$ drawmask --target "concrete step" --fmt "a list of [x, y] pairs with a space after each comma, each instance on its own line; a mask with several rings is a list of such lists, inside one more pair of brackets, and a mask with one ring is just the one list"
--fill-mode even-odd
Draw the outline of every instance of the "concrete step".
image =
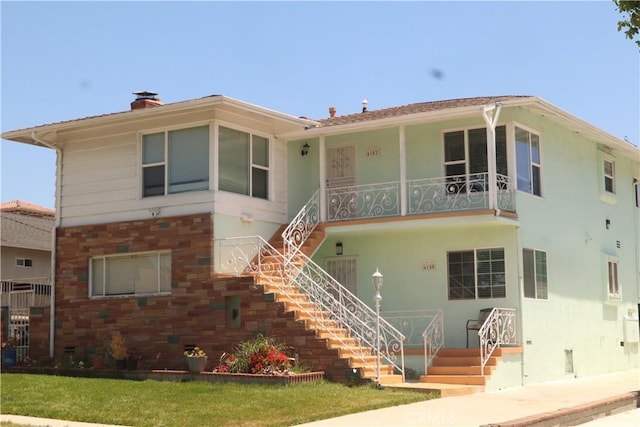
[[[433, 366], [429, 367], [427, 373], [430, 375], [481, 375], [481, 366]], [[491, 375], [496, 368], [495, 366], [485, 366], [484, 371], [484, 375]]]
[[422, 375], [420, 378], [420, 382], [429, 383], [439, 383], [454, 384], [477, 385], [486, 385], [486, 377], [479, 375], [433, 375], [430, 374], [426, 375]]
[[[443, 357], [480, 357], [480, 348], [443, 348], [438, 351], [437, 355]], [[503, 348], [496, 348], [493, 353], [491, 357], [501, 357], [503, 353]]]
[[[432, 360], [432, 366], [480, 366], [481, 362], [480, 357], [446, 357], [438, 356]], [[496, 366], [498, 358], [492, 356], [487, 362], [486, 366]]]

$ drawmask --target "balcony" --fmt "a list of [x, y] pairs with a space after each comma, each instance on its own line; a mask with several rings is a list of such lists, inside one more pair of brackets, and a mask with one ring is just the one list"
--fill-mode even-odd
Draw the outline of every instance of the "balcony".
[[[441, 177], [406, 181], [404, 188], [399, 181], [386, 183], [327, 188], [326, 193], [327, 222], [334, 222], [351, 220], [445, 213], [477, 211], [493, 209], [490, 202], [489, 177], [487, 173]], [[497, 174], [496, 179], [496, 209], [515, 212], [515, 189], [512, 181], [509, 177]]]

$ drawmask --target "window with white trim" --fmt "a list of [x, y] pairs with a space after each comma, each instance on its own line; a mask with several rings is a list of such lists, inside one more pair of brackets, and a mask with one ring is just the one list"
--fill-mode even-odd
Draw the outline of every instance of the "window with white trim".
[[171, 292], [171, 253], [167, 251], [160, 252], [154, 252], [131, 254], [122, 254], [97, 257], [92, 258], [90, 262], [90, 296], [97, 297], [128, 295], [150, 295]]
[[615, 188], [615, 162], [610, 159], [603, 159], [603, 170], [604, 188], [606, 192], [614, 194], [616, 193]]
[[33, 267], [33, 261], [32, 259], [24, 258], [17, 258], [16, 261], [16, 266], [19, 267]]
[[143, 197], [158, 196], [184, 192], [209, 190], [209, 125], [196, 127], [164, 131], [157, 133], [142, 135], [142, 163]]
[[542, 299], [548, 299], [547, 263], [546, 252], [538, 250], [523, 248], [523, 269], [524, 295], [527, 298]]
[[220, 126], [218, 136], [218, 152], [219, 156], [218, 173], [218, 186], [219, 190], [265, 199], [269, 199], [269, 138], [225, 127]]
[[621, 299], [621, 291], [619, 279], [619, 261], [612, 259], [608, 259], [607, 264], [607, 278], [608, 294], [610, 299]]
[[515, 126], [516, 163], [517, 167], [517, 189], [534, 195], [541, 196], [541, 166], [540, 139], [539, 135]]
[[504, 298], [506, 294], [505, 253], [503, 248], [492, 248], [447, 252], [448, 268], [448, 294], [450, 300], [471, 299]]
[[[444, 166], [447, 182], [452, 184], [447, 186], [448, 193], [456, 193], [474, 191], [487, 191], [487, 175], [488, 170], [487, 151], [487, 128], [477, 128], [444, 133]], [[506, 126], [497, 126], [496, 131], [496, 173], [508, 176], [506, 141]]]

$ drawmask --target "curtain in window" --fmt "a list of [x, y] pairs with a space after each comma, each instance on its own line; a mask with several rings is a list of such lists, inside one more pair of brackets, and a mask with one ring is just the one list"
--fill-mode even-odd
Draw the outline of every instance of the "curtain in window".
[[219, 127], [219, 156], [218, 187], [220, 190], [249, 195], [249, 179], [248, 175], [249, 165], [249, 143], [250, 135], [247, 133], [223, 127]]
[[209, 187], [209, 126], [202, 126], [200, 127], [177, 130], [168, 132], [169, 168], [169, 193], [175, 193], [187, 191], [207, 190]]

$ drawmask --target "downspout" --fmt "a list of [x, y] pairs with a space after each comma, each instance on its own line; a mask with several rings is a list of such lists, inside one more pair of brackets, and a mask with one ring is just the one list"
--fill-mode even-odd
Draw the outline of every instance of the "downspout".
[[56, 267], [56, 231], [60, 225], [61, 221], [60, 210], [61, 182], [62, 150], [53, 144], [38, 138], [35, 129], [31, 134], [32, 140], [48, 148], [56, 150], [56, 183], [55, 206], [55, 216], [54, 229], [52, 230], [51, 263], [51, 287], [50, 330], [50, 336], [49, 357], [54, 358], [55, 322], [55, 295], [56, 285], [55, 281]]
[[407, 212], [407, 202], [406, 173], [406, 141], [405, 126], [400, 126], [399, 131], [399, 139], [400, 169], [400, 196], [401, 216], [406, 216]]
[[326, 177], [326, 147], [325, 136], [319, 136], [319, 173], [320, 195], [319, 200], [320, 218], [320, 222], [324, 224], [327, 220], [326, 193], [327, 180]]
[[502, 107], [500, 104], [491, 103], [487, 105], [483, 106], [482, 113], [484, 119], [487, 126], [487, 151], [488, 173], [489, 201], [489, 209], [494, 210], [496, 216], [500, 215], [500, 211], [497, 199], [497, 181], [496, 152], [495, 129]]

